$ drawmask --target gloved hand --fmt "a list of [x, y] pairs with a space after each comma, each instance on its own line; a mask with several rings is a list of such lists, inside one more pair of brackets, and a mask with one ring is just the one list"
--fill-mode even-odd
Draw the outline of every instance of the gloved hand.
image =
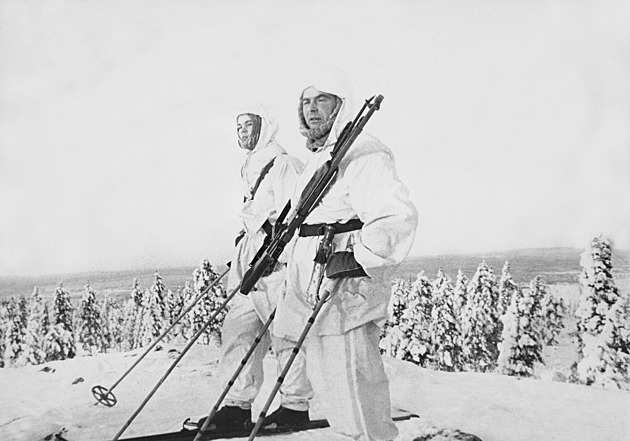
[[278, 262], [268, 266], [264, 272], [262, 273], [261, 277], [266, 277], [272, 274], [278, 267]]
[[331, 295], [336, 292], [337, 288], [340, 283], [342, 279], [341, 278], [331, 279], [324, 276], [316, 299], [317, 303], [324, 294], [326, 292]]
[[341, 252], [337, 252], [330, 254], [327, 261], [326, 268], [326, 277], [332, 279], [346, 277], [362, 277], [367, 276], [367, 274], [355, 258], [353, 252], [349, 251], [345, 251]]

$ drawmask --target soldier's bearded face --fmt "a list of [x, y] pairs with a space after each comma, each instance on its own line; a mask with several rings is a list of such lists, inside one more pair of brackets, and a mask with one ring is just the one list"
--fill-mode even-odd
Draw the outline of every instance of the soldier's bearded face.
[[301, 105], [304, 117], [309, 129], [317, 127], [325, 123], [336, 108], [336, 101], [335, 96], [321, 91], [313, 87], [309, 87], [303, 92]]

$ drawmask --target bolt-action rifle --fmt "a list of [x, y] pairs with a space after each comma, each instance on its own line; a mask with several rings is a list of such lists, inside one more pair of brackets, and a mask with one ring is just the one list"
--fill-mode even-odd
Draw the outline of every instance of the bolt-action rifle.
[[[261, 247], [251, 263], [250, 267], [243, 277], [240, 290], [241, 294], [248, 294], [257, 282], [267, 271], [275, 266], [286, 245], [290, 242], [295, 232], [322, 199], [336, 178], [340, 163], [375, 111], [380, 109], [380, 105], [383, 99], [383, 95], [377, 95], [366, 100], [354, 120], [349, 122], [344, 128], [331, 153], [331, 157], [314, 175], [306, 186], [301, 196], [297, 207], [286, 222], [280, 221], [281, 225], [277, 225], [272, 239]], [[290, 201], [282, 212], [286, 215], [290, 207]], [[286, 217], [281, 215], [279, 219]]]

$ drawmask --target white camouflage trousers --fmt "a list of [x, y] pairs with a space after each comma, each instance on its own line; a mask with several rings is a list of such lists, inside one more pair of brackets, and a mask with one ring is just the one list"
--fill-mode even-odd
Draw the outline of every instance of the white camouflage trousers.
[[342, 335], [313, 335], [308, 337], [306, 351], [308, 373], [313, 385], [317, 399], [321, 402], [326, 417], [334, 429], [358, 441], [394, 440], [399, 432], [391, 417], [391, 408], [389, 388], [389, 382], [385, 372], [379, 348], [380, 329], [373, 321], [349, 331]]
[[[226, 386], [263, 327], [270, 314], [259, 316], [249, 298], [238, 293], [232, 300], [222, 328], [222, 349], [219, 367], [221, 383]], [[263, 337], [232, 386], [225, 400], [226, 405], [250, 408], [259, 392], [263, 382], [263, 360], [272, 345], [278, 365], [277, 376], [281, 372], [290, 356], [296, 342], [274, 336], [268, 330]], [[302, 349], [296, 357], [280, 389], [282, 406], [294, 410], [304, 411], [309, 409], [309, 401], [314, 395], [306, 373], [306, 360]], [[252, 293], [259, 296], [263, 293]]]

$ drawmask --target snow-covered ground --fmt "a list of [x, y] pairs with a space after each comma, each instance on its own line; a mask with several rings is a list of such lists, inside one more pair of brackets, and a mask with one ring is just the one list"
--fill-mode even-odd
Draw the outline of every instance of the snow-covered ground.
[[[410, 441], [435, 429], [448, 428], [475, 434], [484, 441], [593, 441], [630, 441], [630, 393], [613, 391], [536, 379], [520, 379], [496, 374], [450, 373], [427, 370], [406, 362], [385, 358], [385, 364], [390, 381], [393, 407], [419, 414], [419, 418], [396, 423], [401, 431], [396, 441]], [[90, 390], [94, 385], [111, 386], [131, 365], [142, 350], [125, 353], [113, 353], [18, 368], [0, 369], [0, 440], [42, 440], [49, 434], [62, 432], [71, 441], [111, 440], [117, 433], [166, 371], [183, 347], [177, 344], [165, 344], [162, 350], [150, 353], [114, 390], [119, 404], [110, 408], [96, 404]], [[209, 412], [220, 391], [217, 380], [218, 347], [195, 344], [125, 432], [121, 438], [178, 430], [187, 417], [200, 417]], [[328, 429], [264, 438], [270, 441], [284, 439], [308, 441], [323, 440], [340, 441], [348, 439]], [[273, 361], [269, 356], [266, 361], [266, 382], [252, 413], [256, 418], [276, 379]], [[323, 417], [322, 410], [315, 401], [311, 417]]]

